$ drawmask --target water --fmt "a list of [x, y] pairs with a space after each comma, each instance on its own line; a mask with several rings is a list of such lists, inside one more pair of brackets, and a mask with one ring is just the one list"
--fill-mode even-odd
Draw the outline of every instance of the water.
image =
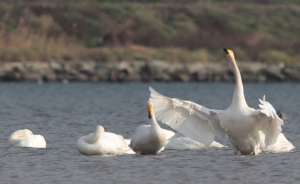
[[[286, 113], [287, 118], [283, 127], [283, 133], [297, 148], [291, 153], [263, 153], [258, 156], [248, 156], [234, 155], [232, 148], [227, 138], [217, 138], [217, 140], [228, 147], [221, 150], [200, 150], [182, 151], [168, 150], [164, 151], [157, 156], [139, 156], [133, 155], [111, 156], [81, 156], [76, 149], [75, 144], [78, 138], [93, 132], [97, 124], [103, 125], [107, 131], [121, 134], [126, 138], [130, 138], [137, 126], [148, 123], [147, 116], [146, 102], [149, 97], [149, 85], [164, 95], [193, 101], [209, 108], [224, 109], [230, 106], [234, 85], [221, 83], [217, 84], [206, 83], [196, 84], [173, 83], [94, 84], [90, 83], [62, 84], [47, 84], [1, 83], [0, 88], [0, 140], [0, 167], [1, 183], [103, 183], [107, 184], [114, 183], [248, 183], [300, 183], [300, 168], [299, 137], [300, 84], [291, 83], [271, 84], [245, 84], [245, 95], [249, 106], [258, 108], [258, 98], [262, 98], [265, 93], [267, 99], [276, 109]], [[26, 128], [31, 129], [33, 133], [43, 135], [47, 142], [47, 149], [17, 148], [10, 148], [8, 144], [9, 135], [16, 130]], [[163, 124], [163, 128], [169, 128]]]

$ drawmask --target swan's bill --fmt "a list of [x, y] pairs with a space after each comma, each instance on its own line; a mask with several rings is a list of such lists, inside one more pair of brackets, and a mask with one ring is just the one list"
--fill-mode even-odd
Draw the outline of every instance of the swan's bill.
[[147, 104], [148, 110], [148, 116], [150, 120], [152, 118], [153, 110], [153, 102], [149, 100]]
[[224, 51], [226, 55], [226, 58], [229, 60], [233, 60], [234, 59], [234, 55], [233, 51], [225, 48], [223, 48]]

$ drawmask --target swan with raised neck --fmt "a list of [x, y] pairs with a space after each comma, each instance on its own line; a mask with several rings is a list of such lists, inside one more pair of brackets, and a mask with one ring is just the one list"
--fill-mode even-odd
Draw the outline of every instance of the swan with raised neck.
[[149, 100], [147, 103], [148, 115], [148, 116], [150, 120], [150, 125], [142, 125], [138, 127], [133, 135], [130, 144], [131, 149], [138, 154], [146, 155], [157, 154], [165, 144], [166, 140], [166, 135], [157, 122], [155, 115], [153, 111], [153, 102]]
[[226, 58], [229, 60], [234, 72], [235, 76], [236, 84], [233, 96], [231, 106], [229, 107], [235, 108], [239, 108], [240, 110], [240, 107], [248, 107], [246, 100], [245, 101], [244, 90], [241, 75], [239, 69], [235, 60], [234, 53], [230, 50], [224, 48], [223, 50], [224, 50], [226, 54]]
[[160, 94], [150, 87], [151, 97], [150, 99], [154, 101], [155, 113], [157, 113], [157, 117], [161, 122], [166, 124], [183, 134], [192, 139], [203, 143], [207, 147], [212, 143], [216, 134], [224, 136], [228, 135], [229, 139], [233, 146], [234, 153], [240, 152], [245, 155], [254, 154], [258, 154], [261, 150], [259, 149], [260, 145], [260, 136], [258, 131], [261, 130], [265, 133], [265, 143], [266, 147], [275, 144], [280, 133], [283, 122], [276, 114], [274, 107], [269, 102], [265, 101], [265, 97], [260, 102], [259, 109], [254, 109], [249, 107], [246, 102], [244, 94], [244, 90], [241, 75], [236, 63], [233, 52], [227, 49], [223, 49], [226, 54], [226, 58], [229, 60], [235, 74], [236, 84], [234, 91], [231, 105], [225, 110], [219, 110], [209, 109], [190, 101], [186, 101], [175, 98], [170, 98]]

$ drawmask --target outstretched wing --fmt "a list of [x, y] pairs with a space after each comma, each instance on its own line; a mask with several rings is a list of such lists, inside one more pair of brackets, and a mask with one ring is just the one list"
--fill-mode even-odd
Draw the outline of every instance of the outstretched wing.
[[223, 111], [208, 109], [197, 104], [189, 101], [184, 101], [179, 99], [166, 97], [160, 94], [150, 87], [149, 88], [151, 95], [150, 99], [154, 105], [153, 109], [154, 111], [155, 117], [163, 123], [168, 125], [172, 128], [183, 134], [188, 137], [196, 141], [203, 143], [206, 147], [210, 146], [214, 139], [215, 132], [222, 136], [226, 136], [225, 130], [220, 126], [220, 122], [218, 116]]
[[257, 110], [256, 113], [256, 117], [257, 119], [260, 123], [258, 127], [258, 129], [263, 131], [265, 135], [265, 143], [266, 147], [274, 144], [277, 142], [277, 139], [282, 130], [281, 126], [284, 124], [283, 120], [278, 116], [274, 108], [269, 102], [265, 101], [265, 97], [264, 95], [263, 100], [259, 99], [260, 103], [262, 103], [258, 106], [262, 109]]

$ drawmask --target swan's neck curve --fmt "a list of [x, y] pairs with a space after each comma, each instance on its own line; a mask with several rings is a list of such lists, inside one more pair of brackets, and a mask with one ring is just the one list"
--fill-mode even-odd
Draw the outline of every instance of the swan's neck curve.
[[248, 106], [245, 99], [244, 94], [244, 90], [241, 75], [237, 65], [235, 59], [231, 59], [230, 62], [233, 68], [233, 70], [235, 74], [236, 84], [233, 96], [232, 101], [231, 107], [235, 107], [239, 108], [244, 107], [248, 107]]
[[26, 137], [27, 135], [25, 130], [17, 130], [19, 131], [14, 131], [16, 132], [12, 133], [9, 139], [9, 142], [10, 146], [13, 146], [17, 144], [18, 143], [18, 139], [23, 138], [21, 137]]
[[97, 129], [94, 134], [89, 138], [91, 139], [86, 140], [87, 142], [91, 144], [95, 144], [97, 141], [98, 143], [98, 141], [100, 138], [103, 132], [103, 131]]

